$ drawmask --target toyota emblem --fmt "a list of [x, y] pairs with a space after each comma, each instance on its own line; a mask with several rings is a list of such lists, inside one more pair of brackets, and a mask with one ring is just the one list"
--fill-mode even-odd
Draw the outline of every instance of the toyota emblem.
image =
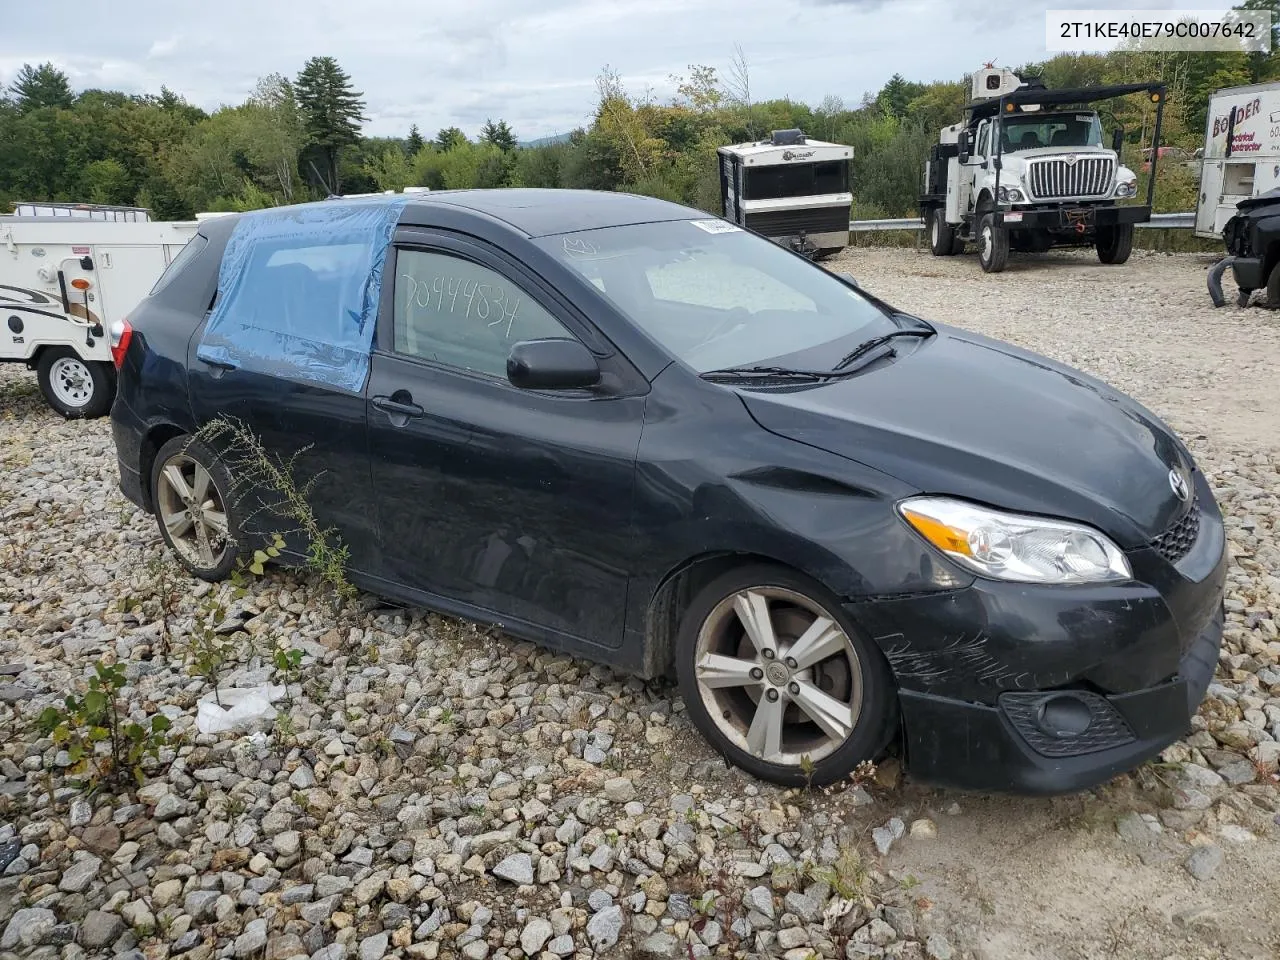
[[1174, 494], [1179, 500], [1184, 502], [1188, 500], [1190, 495], [1189, 485], [1182, 473], [1175, 469], [1170, 469], [1168, 476], [1169, 484]]

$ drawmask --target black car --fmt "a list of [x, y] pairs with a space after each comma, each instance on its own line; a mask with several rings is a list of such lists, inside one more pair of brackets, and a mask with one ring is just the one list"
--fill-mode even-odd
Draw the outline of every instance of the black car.
[[1149, 411], [1095, 379], [1023, 349], [902, 313], [845, 279], [724, 220], [656, 199], [606, 193], [512, 189], [324, 202], [209, 220], [115, 337], [120, 386], [112, 417], [124, 494], [158, 518], [162, 536], [194, 575], [217, 580], [272, 522], [235, 496], [225, 453], [191, 436], [216, 417], [237, 418], [309, 480], [316, 517], [342, 534], [354, 583], [384, 596], [499, 625], [507, 632], [648, 677], [674, 672], [693, 722], [726, 760], [770, 781], [821, 784], [843, 778], [901, 734], [908, 769], [921, 779], [975, 789], [1047, 794], [1082, 789], [1136, 766], [1185, 733], [1212, 676], [1221, 640], [1226, 551], [1222, 517], [1207, 481], [1182, 443]]

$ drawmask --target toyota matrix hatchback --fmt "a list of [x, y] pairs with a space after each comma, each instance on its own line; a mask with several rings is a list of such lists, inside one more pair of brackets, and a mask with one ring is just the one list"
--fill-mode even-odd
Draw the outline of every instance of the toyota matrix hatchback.
[[269, 490], [240, 496], [228, 454], [191, 436], [216, 417], [238, 419], [310, 482], [313, 511], [349, 548], [351, 581], [380, 595], [501, 626], [508, 633], [649, 677], [674, 672], [693, 723], [728, 762], [774, 782], [824, 784], [844, 777], [900, 735], [908, 769], [921, 779], [973, 789], [1047, 793], [1081, 790], [1134, 767], [1185, 733], [1212, 676], [1221, 640], [1226, 541], [1219, 507], [1185, 446], [1151, 412], [1092, 377], [1007, 344], [910, 315], [763, 238], [698, 211], [649, 198], [596, 192], [499, 190], [329, 201], [209, 220], [113, 338], [120, 385], [112, 416], [123, 492], [157, 519], [162, 537], [193, 575], [216, 581], [272, 527]]

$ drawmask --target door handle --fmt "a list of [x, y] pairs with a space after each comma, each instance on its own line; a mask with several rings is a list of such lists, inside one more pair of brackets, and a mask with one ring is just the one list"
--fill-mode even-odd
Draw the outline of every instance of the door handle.
[[425, 409], [416, 403], [399, 401], [387, 396], [375, 396], [371, 401], [374, 406], [390, 415], [394, 422], [396, 418], [422, 418], [425, 414]]
[[230, 371], [238, 368], [235, 364], [227, 361], [215, 360], [199, 357], [200, 362], [210, 367], [223, 371]]

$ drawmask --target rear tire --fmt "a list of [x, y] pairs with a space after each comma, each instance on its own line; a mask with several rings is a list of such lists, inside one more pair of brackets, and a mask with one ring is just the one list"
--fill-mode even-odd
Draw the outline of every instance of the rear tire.
[[1266, 308], [1273, 310], [1280, 309], [1280, 263], [1277, 263], [1269, 273], [1267, 283]]
[[1119, 224], [1112, 226], [1099, 228], [1095, 244], [1099, 259], [1103, 264], [1119, 265], [1125, 263], [1131, 254], [1134, 231], [1134, 224]]
[[212, 582], [223, 580], [230, 575], [243, 549], [240, 523], [236, 514], [233, 481], [225, 464], [208, 446], [190, 436], [181, 435], [166, 442], [156, 454], [150, 481], [155, 514], [162, 538], [181, 565], [196, 577]]
[[834, 596], [815, 582], [782, 567], [760, 563], [731, 570], [712, 581], [695, 596], [683, 616], [676, 641], [676, 664], [680, 690], [692, 722], [726, 761], [760, 778], [783, 784], [821, 786], [849, 777], [860, 762], [875, 760], [887, 746], [896, 729], [897, 693], [892, 674], [879, 648], [858, 633]]
[[1009, 234], [1007, 230], [996, 223], [993, 213], [986, 213], [981, 216], [978, 236], [980, 264], [984, 272], [995, 273], [1003, 271], [1007, 265], [1009, 253]]
[[88, 419], [100, 417], [109, 411], [114, 398], [115, 388], [115, 376], [113, 367], [107, 362], [85, 360], [69, 347], [55, 347], [43, 350], [37, 367], [38, 381], [41, 392], [49, 406], [67, 419]]
[[954, 227], [946, 221], [944, 208], [935, 207], [930, 210], [928, 218], [928, 226], [930, 233], [930, 246], [933, 256], [951, 256], [957, 252], [955, 232]]

